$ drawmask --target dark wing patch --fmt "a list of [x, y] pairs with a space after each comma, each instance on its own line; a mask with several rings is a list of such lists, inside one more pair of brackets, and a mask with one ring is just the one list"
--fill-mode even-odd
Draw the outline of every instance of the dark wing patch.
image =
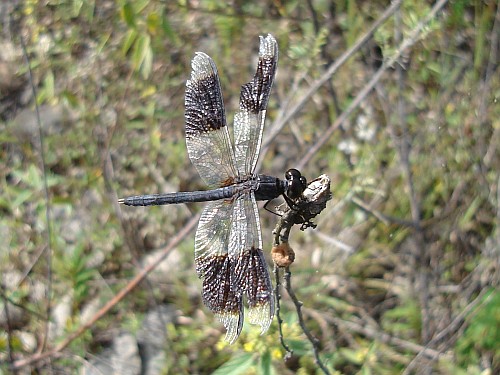
[[272, 291], [272, 287], [267, 266], [262, 250], [257, 248], [252, 248], [244, 251], [239, 257], [234, 272], [235, 277], [234, 282], [237, 289], [243, 292], [246, 297], [249, 309], [248, 317], [251, 324], [256, 324], [261, 326], [261, 333], [265, 333], [271, 324], [274, 313], [274, 299]]
[[272, 321], [274, 314], [274, 300], [271, 281], [263, 253], [260, 225], [257, 205], [253, 191], [244, 192], [236, 198], [233, 208], [228, 253], [230, 258], [234, 260], [234, 270], [231, 284], [238, 293], [245, 296], [249, 307], [249, 323], [261, 325], [261, 334], [267, 331]]
[[201, 215], [195, 238], [195, 262], [197, 274], [203, 279], [202, 299], [204, 303], [216, 316], [220, 320], [227, 330], [225, 339], [232, 344], [240, 334], [243, 322], [243, 305], [241, 293], [233, 288], [232, 277], [234, 273], [235, 261], [228, 253], [232, 214], [234, 209], [234, 201], [219, 200], [208, 203]]
[[200, 175], [209, 187], [219, 187], [223, 181], [228, 181], [237, 175], [234, 154], [227, 128], [223, 101], [219, 79], [215, 63], [208, 55], [198, 52], [192, 60], [192, 71], [191, 76], [186, 85], [185, 108], [185, 126], [187, 150], [191, 161]]
[[215, 64], [209, 56], [202, 52], [197, 52], [192, 61], [192, 68], [191, 79], [187, 81], [186, 87], [185, 104], [186, 110], [185, 114], [186, 122], [186, 136], [191, 137], [196, 136], [200, 133], [214, 131], [226, 126], [226, 120], [222, 94], [217, 69]]
[[243, 303], [241, 295], [236, 293], [231, 282], [231, 276], [234, 272], [234, 263], [227, 255], [216, 257], [206, 257], [199, 261], [197, 265], [197, 271], [204, 275], [202, 291], [202, 299], [205, 306], [211, 310], [219, 321], [223, 324], [227, 331], [226, 332], [225, 340], [232, 343], [237, 339], [241, 331], [243, 323]]

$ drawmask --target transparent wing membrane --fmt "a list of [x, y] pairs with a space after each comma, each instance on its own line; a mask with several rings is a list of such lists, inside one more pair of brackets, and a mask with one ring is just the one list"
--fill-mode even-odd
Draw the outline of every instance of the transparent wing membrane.
[[274, 314], [274, 302], [271, 282], [262, 250], [260, 227], [257, 206], [252, 191], [243, 193], [232, 200], [209, 202], [203, 212], [201, 216], [195, 239], [195, 262], [198, 275], [203, 278], [202, 298], [204, 303], [224, 325], [227, 331], [226, 340], [233, 343], [239, 335], [243, 324], [243, 296], [248, 302], [250, 323], [260, 325], [262, 333], [268, 330]]
[[207, 55], [198, 51], [192, 62], [192, 68], [191, 79], [187, 81], [185, 101], [185, 126], [187, 150], [191, 161], [206, 184], [210, 187], [220, 187], [221, 183], [231, 181], [237, 174], [234, 157], [226, 122], [223, 100], [217, 71], [214, 61]]
[[262, 249], [262, 244], [258, 211], [253, 191], [239, 197], [235, 203], [229, 243], [229, 255], [231, 259], [234, 255], [235, 262], [232, 283], [238, 291], [244, 295], [249, 307], [249, 323], [261, 325], [261, 333], [266, 332], [270, 325], [274, 314], [274, 298], [272, 292], [272, 285]]
[[235, 114], [234, 125], [235, 151], [236, 164], [239, 172], [242, 176], [253, 174], [259, 156], [267, 106], [272, 85], [274, 80], [278, 58], [278, 48], [276, 40], [270, 34], [265, 37], [260, 36], [259, 58], [256, 71], [252, 80], [242, 86], [240, 97], [240, 106], [239, 111]]
[[242, 86], [239, 110], [235, 117], [234, 130], [235, 148], [233, 152], [226, 123], [222, 95], [216, 67], [211, 58], [203, 53], [197, 53], [192, 62], [192, 75], [186, 86], [186, 140], [189, 157], [203, 179], [212, 188], [241, 182], [231, 198], [209, 202], [202, 213], [195, 237], [195, 262], [197, 274], [203, 279], [202, 299], [204, 303], [224, 325], [227, 331], [226, 340], [232, 343], [240, 336], [244, 318], [244, 299], [248, 303], [249, 323], [260, 325], [263, 333], [269, 328], [274, 314], [274, 303], [271, 283], [263, 253], [259, 217], [254, 192], [257, 185], [245, 178], [252, 178], [259, 153], [267, 104], [275, 73], [278, 55], [277, 43], [272, 36], [260, 37], [259, 61], [252, 81]]

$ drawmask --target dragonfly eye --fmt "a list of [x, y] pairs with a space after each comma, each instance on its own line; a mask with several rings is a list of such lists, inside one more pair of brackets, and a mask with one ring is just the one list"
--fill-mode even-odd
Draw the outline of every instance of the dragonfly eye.
[[299, 197], [307, 187], [307, 182], [305, 177], [301, 175], [299, 171], [295, 169], [290, 169], [285, 173], [285, 177], [288, 183], [286, 191], [287, 196], [292, 199], [295, 199]]
[[291, 169], [287, 170], [285, 174], [285, 179], [289, 181], [295, 179], [300, 179], [301, 175], [300, 171], [296, 170], [298, 169]]

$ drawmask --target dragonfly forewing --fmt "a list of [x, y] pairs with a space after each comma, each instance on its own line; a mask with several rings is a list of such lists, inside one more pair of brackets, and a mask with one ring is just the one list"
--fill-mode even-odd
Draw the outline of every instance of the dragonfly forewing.
[[224, 107], [219, 78], [215, 64], [211, 58], [202, 52], [198, 52], [193, 59], [191, 77], [186, 84], [185, 107], [185, 126], [187, 150], [191, 161], [206, 184], [210, 187], [220, 187], [223, 181], [232, 181], [237, 174], [237, 170], [235, 166], [234, 154], [227, 127]]
[[275, 38], [270, 34], [265, 37], [260, 36], [259, 58], [256, 71], [252, 80], [241, 87], [239, 110], [235, 115], [234, 122], [235, 153], [236, 163], [238, 170], [241, 175], [249, 175], [254, 173], [260, 150], [267, 106], [276, 71], [278, 59], [278, 47]]

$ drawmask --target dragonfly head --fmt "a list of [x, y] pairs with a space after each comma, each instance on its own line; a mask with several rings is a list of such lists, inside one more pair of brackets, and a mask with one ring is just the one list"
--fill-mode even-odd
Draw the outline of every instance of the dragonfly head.
[[301, 175], [301, 173], [296, 169], [293, 168], [286, 171], [285, 176], [287, 183], [287, 187], [285, 192], [288, 197], [293, 200], [299, 198], [307, 186], [307, 182], [305, 177]]

